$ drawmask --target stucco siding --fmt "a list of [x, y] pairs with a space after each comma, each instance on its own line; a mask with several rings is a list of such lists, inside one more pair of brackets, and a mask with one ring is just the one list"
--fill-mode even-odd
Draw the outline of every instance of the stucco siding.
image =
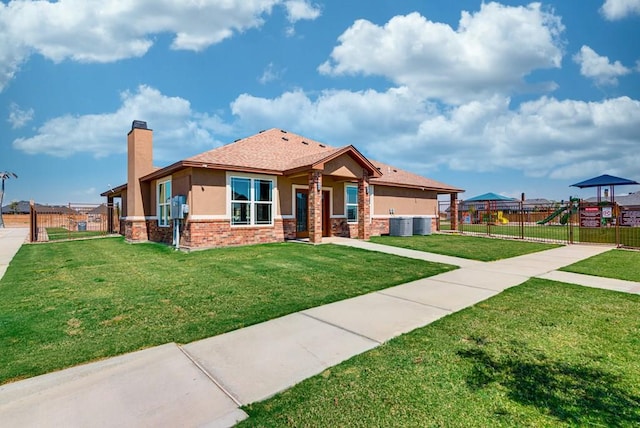
[[343, 155], [326, 163], [323, 174], [327, 175], [352, 178], [361, 178], [362, 176], [363, 169], [361, 165], [348, 155]]
[[225, 171], [220, 170], [202, 169], [194, 168], [192, 174], [192, 179], [191, 208], [190, 215], [210, 215], [223, 216], [227, 214], [226, 199], [226, 178]]
[[395, 215], [435, 215], [437, 212], [437, 193], [433, 191], [422, 190], [418, 189], [398, 188], [376, 185], [374, 188], [374, 200], [373, 205], [374, 211], [374, 215], [381, 216], [390, 215], [392, 209]]

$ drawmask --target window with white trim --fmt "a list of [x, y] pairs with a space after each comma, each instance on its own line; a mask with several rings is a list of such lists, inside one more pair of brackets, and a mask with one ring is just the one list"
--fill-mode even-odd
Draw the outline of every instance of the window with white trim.
[[273, 225], [273, 181], [262, 179], [238, 177], [231, 177], [231, 225]]
[[171, 179], [170, 179], [157, 183], [157, 210], [158, 226], [164, 227], [168, 227], [170, 225], [171, 215]]
[[345, 187], [346, 197], [345, 197], [347, 220], [350, 223], [358, 223], [358, 187], [349, 185]]

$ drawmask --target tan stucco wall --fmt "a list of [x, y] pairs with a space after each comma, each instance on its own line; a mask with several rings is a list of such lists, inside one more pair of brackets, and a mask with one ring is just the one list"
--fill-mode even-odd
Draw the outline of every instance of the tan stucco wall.
[[131, 130], [127, 137], [128, 157], [128, 164], [127, 180], [128, 192], [126, 196], [128, 209], [127, 216], [143, 217], [151, 208], [154, 204], [150, 201], [149, 197], [152, 192], [147, 183], [140, 183], [139, 178], [152, 172], [153, 171], [152, 160], [152, 146], [153, 134], [151, 130], [141, 129], [136, 129]]
[[282, 215], [288, 216], [293, 215], [292, 198], [292, 187], [293, 183], [291, 179], [281, 176], [277, 178], [279, 199], [277, 204], [279, 209], [276, 211]]
[[340, 177], [353, 178], [361, 178], [363, 174], [363, 167], [348, 155], [345, 154], [325, 164], [323, 174]]
[[225, 171], [220, 170], [200, 169], [192, 169], [192, 192], [190, 200], [192, 205], [190, 214], [201, 215], [226, 215], [226, 176]]
[[188, 167], [187, 169], [179, 171], [172, 175], [172, 196], [179, 195], [184, 195], [187, 199], [187, 203], [190, 203], [191, 199], [190, 195], [191, 183], [191, 179], [192, 169]]
[[[333, 189], [333, 216], [341, 216], [345, 215], [345, 185], [352, 183], [346, 182], [335, 182], [330, 185]], [[353, 183], [355, 185], [357, 183]]]
[[394, 210], [395, 215], [435, 215], [437, 212], [437, 193], [432, 191], [425, 191], [417, 189], [409, 189], [375, 185], [374, 188], [374, 215], [390, 215], [390, 209]]
[[121, 206], [122, 204], [121, 212], [121, 216], [125, 217], [128, 215], [127, 198], [127, 190], [123, 190], [121, 194]]

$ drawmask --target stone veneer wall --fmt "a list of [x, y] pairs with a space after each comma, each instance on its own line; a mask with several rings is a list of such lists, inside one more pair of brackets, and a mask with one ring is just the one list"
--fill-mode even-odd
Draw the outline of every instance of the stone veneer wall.
[[294, 219], [284, 219], [283, 221], [282, 219], [282, 224], [284, 236], [285, 239], [296, 239], [296, 220]]
[[390, 233], [389, 232], [389, 218], [373, 218], [371, 226], [371, 236], [378, 236]]
[[147, 228], [148, 232], [149, 240], [156, 242], [160, 242], [165, 243], [171, 245], [173, 241], [173, 225], [166, 227], [159, 227], [157, 220], [148, 220], [147, 223]]
[[[227, 220], [188, 221], [182, 226], [181, 235], [181, 246], [188, 248], [205, 248], [279, 242], [296, 238], [296, 219], [275, 220], [273, 227], [232, 227]], [[158, 227], [156, 219], [145, 221], [121, 221], [121, 229], [128, 241], [137, 242], [151, 241], [171, 244], [173, 239], [173, 227]], [[331, 218], [331, 236], [354, 238], [358, 236], [358, 224], [349, 224], [346, 218]], [[373, 218], [370, 225], [371, 236], [377, 236], [389, 234], [389, 218]], [[437, 222], [435, 218], [431, 218], [432, 232], [436, 231]]]
[[147, 225], [146, 221], [138, 221], [124, 220], [124, 236], [127, 241], [136, 242], [144, 242], [149, 240], [147, 232]]
[[331, 236], [346, 237], [353, 237], [357, 236], [357, 225], [355, 231], [355, 236], [353, 233], [352, 229], [348, 223], [346, 218], [331, 218], [330, 222], [331, 222], [330, 232]]
[[[287, 238], [295, 238], [295, 222], [288, 220], [275, 220], [273, 226], [263, 227], [231, 227], [229, 220], [209, 220], [205, 221], [187, 221], [181, 235], [181, 246], [189, 248], [202, 248], [245, 245], [265, 243], [282, 242]], [[293, 227], [293, 233], [290, 231]]]

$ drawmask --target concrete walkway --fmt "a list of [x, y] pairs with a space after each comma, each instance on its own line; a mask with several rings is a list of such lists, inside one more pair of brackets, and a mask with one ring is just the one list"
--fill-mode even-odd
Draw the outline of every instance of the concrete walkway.
[[29, 228], [0, 228], [0, 279], [4, 276], [9, 264], [17, 252], [28, 237], [29, 232]]
[[611, 247], [573, 245], [500, 261], [485, 263], [407, 250], [354, 240], [332, 239], [333, 243], [409, 257], [458, 265], [460, 269], [354, 298], [303, 311], [183, 346], [169, 344], [0, 386], [0, 422], [7, 427], [50, 426], [186, 426], [227, 427], [247, 417], [239, 406], [264, 399], [353, 356], [376, 347], [392, 338], [428, 324], [442, 317], [491, 297], [532, 277], [538, 277], [576, 282], [588, 279], [589, 285], [640, 293], [640, 284], [556, 272], [558, 268], [609, 250]]

